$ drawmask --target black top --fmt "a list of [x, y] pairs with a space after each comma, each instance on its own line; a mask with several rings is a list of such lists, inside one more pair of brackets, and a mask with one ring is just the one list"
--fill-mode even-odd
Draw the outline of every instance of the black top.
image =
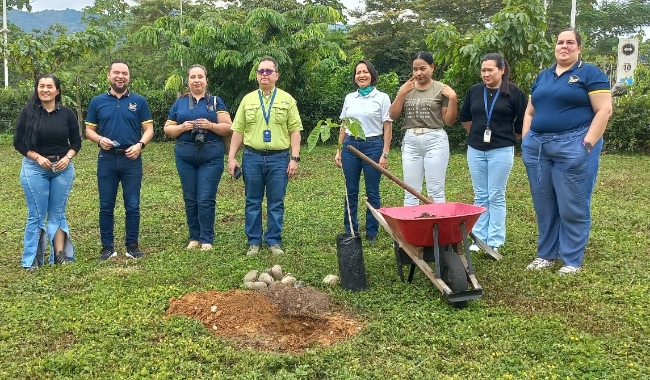
[[75, 114], [73, 110], [67, 107], [58, 105], [51, 113], [41, 108], [41, 123], [37, 137], [37, 147], [30, 149], [22, 139], [26, 126], [28, 111], [26, 107], [22, 109], [16, 121], [14, 140], [14, 148], [26, 157], [29, 150], [33, 150], [43, 156], [65, 156], [71, 148], [77, 153], [81, 148], [81, 139], [78, 122]]
[[[490, 143], [483, 142], [484, 134], [486, 128], [487, 118], [484, 100], [485, 83], [479, 83], [471, 86], [466, 95], [464, 103], [459, 115], [459, 122], [472, 122], [467, 140], [467, 144], [473, 148], [482, 151], [516, 145], [515, 133], [521, 134], [524, 113], [527, 105], [527, 100], [520, 88], [510, 82], [509, 96], [500, 94], [493, 109], [490, 124], [491, 135]], [[488, 89], [487, 104], [489, 109], [491, 107], [496, 89]]]

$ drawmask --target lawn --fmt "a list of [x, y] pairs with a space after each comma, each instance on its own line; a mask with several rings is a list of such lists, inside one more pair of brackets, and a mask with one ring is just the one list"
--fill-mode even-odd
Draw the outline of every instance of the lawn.
[[[129, 261], [123, 257], [123, 207], [116, 209], [116, 245], [121, 257], [103, 264], [96, 261], [99, 252], [98, 203], [95, 172], [97, 147], [87, 141], [75, 162], [77, 177], [69, 200], [68, 215], [78, 262], [61, 267], [45, 266], [32, 275], [21, 270], [20, 263], [26, 206], [19, 180], [21, 156], [13, 150], [9, 136], [0, 137], [2, 191], [0, 197], [0, 379], [200, 379], [578, 379], [637, 379], [649, 377], [650, 335], [650, 231], [648, 191], [650, 180], [650, 156], [603, 155], [593, 202], [593, 228], [582, 273], [562, 278], [555, 271], [527, 272], [522, 269], [535, 257], [536, 227], [525, 170], [517, 157], [508, 188], [508, 235], [501, 262], [482, 254], [472, 255], [477, 279], [484, 289], [483, 297], [460, 311], [451, 307], [419, 270], [412, 284], [399, 282], [390, 237], [382, 231], [375, 246], [363, 246], [369, 290], [353, 293], [321, 284], [324, 275], [338, 273], [335, 236], [342, 231], [343, 177], [334, 164], [332, 147], [319, 147], [309, 154], [303, 152], [299, 176], [290, 182], [286, 202], [284, 240], [285, 256], [272, 258], [268, 252], [252, 258], [245, 255], [243, 182], [224, 175], [219, 186], [215, 249], [209, 252], [186, 251], [187, 235], [182, 195], [173, 157], [173, 143], [151, 143], [144, 152], [145, 171], [142, 194], [140, 247], [148, 254], [143, 260]], [[277, 263], [309, 285], [321, 290], [364, 322], [364, 328], [356, 336], [332, 347], [314, 347], [300, 354], [278, 354], [243, 348], [226, 339], [216, 337], [199, 322], [183, 317], [165, 317], [170, 298], [197, 291], [242, 289], [242, 278], [249, 270], [269, 267]], [[472, 203], [473, 197], [465, 155], [452, 154], [447, 183], [447, 200]], [[384, 177], [381, 187], [383, 205], [401, 206], [404, 191]], [[392, 151], [388, 170], [401, 177], [399, 150]]]

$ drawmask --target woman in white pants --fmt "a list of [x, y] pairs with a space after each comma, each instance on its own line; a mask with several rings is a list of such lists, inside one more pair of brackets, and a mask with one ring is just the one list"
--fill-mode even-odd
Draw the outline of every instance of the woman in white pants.
[[[458, 116], [457, 95], [451, 87], [433, 79], [432, 75], [435, 68], [435, 64], [432, 55], [427, 52], [417, 52], [413, 60], [413, 76], [401, 86], [389, 110], [390, 117], [395, 120], [404, 112], [403, 129], [405, 133], [402, 143], [402, 161], [404, 181], [416, 190], [421, 192], [423, 176], [426, 183], [427, 195], [437, 203], [445, 202], [445, 185], [446, 171], [449, 159], [449, 143], [447, 135], [443, 128], [445, 124], [449, 126], [454, 124]], [[411, 206], [418, 205], [420, 200], [405, 190], [404, 205]]]

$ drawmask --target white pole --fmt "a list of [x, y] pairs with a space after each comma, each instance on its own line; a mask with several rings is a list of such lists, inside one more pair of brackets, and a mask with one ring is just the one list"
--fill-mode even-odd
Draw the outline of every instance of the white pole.
[[[183, 30], [182, 25], [183, 6], [183, 0], [180, 0], [180, 14], [181, 18], [179, 24], [180, 29], [179, 30], [179, 36], [182, 37]], [[181, 57], [180, 63], [181, 69], [183, 66], [183, 61]]]
[[6, 0], [3, 0], [3, 30], [2, 30], [4, 37], [4, 86], [6, 90], [9, 86], [8, 79], [8, 66], [7, 55], [6, 51], [8, 43], [8, 39], [7, 18], [7, 11], [6, 13], [7, 4]]
[[576, 24], [576, 19], [577, 7], [576, 0], [572, 0], [571, 17], [571, 28], [575, 28]]

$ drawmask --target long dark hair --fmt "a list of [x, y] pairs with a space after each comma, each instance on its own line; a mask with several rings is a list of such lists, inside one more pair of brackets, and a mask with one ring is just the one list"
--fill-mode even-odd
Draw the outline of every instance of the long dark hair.
[[509, 96], [510, 78], [510, 69], [508, 64], [504, 57], [499, 53], [489, 53], [483, 57], [481, 63], [491, 60], [495, 61], [498, 69], [503, 69], [502, 80], [500, 86], [500, 94], [503, 96]]
[[60, 104], [62, 94], [60, 85], [60, 81], [54, 74], [43, 74], [36, 78], [34, 86], [34, 92], [27, 102], [25, 106], [18, 122], [16, 131], [18, 139], [22, 141], [26, 145], [29, 150], [35, 150], [37, 147], [37, 139], [39, 131], [41, 127], [42, 103], [38, 95], [38, 87], [41, 79], [52, 79], [58, 92], [55, 98], [55, 102], [57, 106]]

